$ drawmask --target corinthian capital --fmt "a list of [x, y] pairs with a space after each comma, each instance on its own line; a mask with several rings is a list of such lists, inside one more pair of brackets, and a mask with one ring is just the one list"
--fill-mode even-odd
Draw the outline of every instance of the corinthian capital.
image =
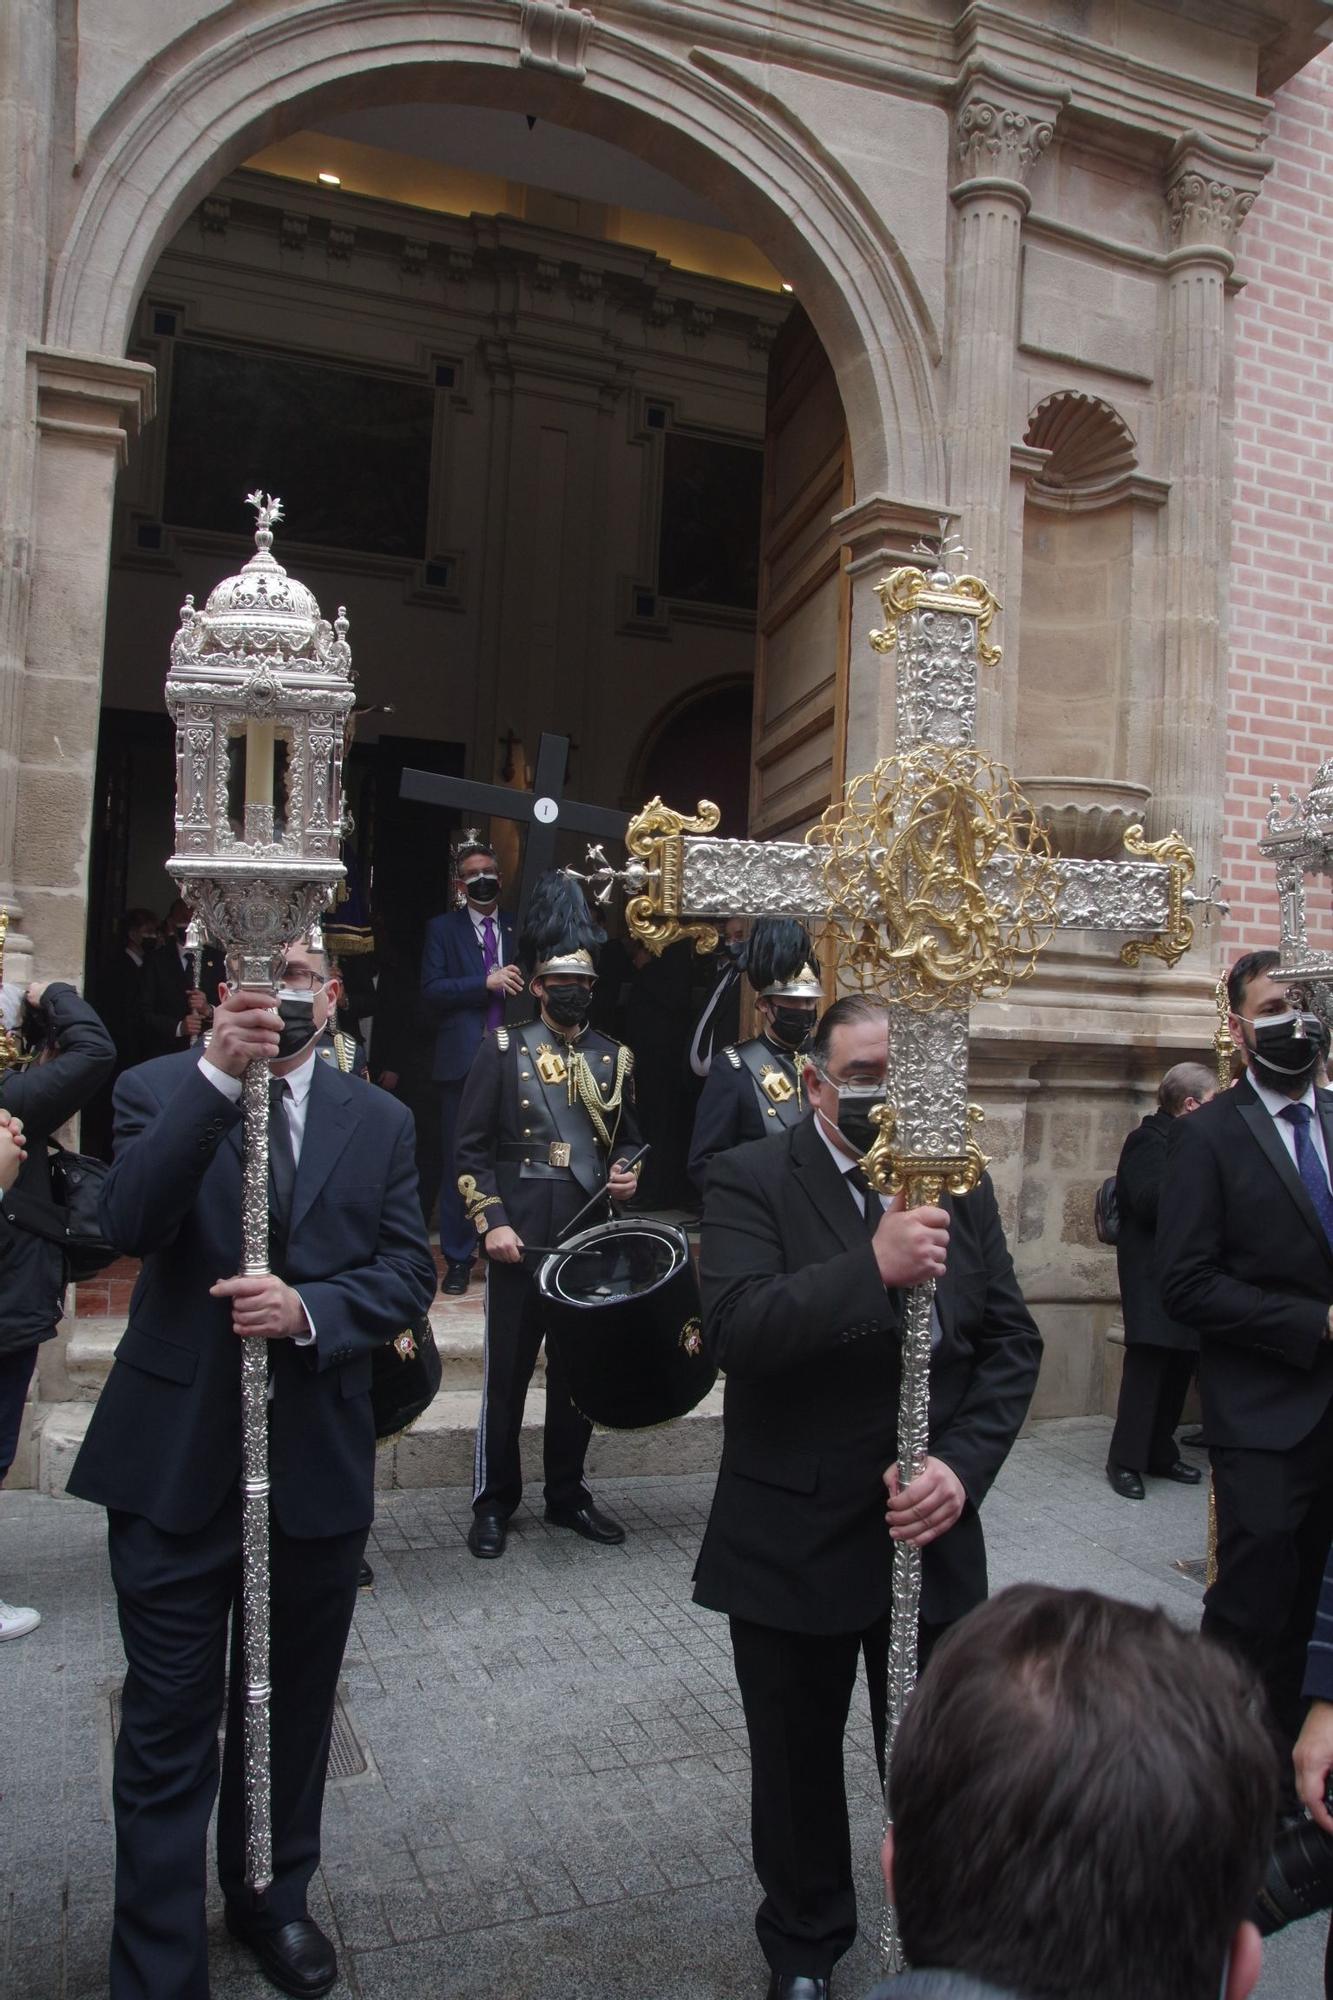
[[1068, 93], [1045, 90], [980, 66], [965, 79], [954, 113], [955, 154], [961, 181], [1004, 179], [1025, 187], [1031, 170], [1052, 140], [1055, 124]]
[[1267, 156], [1230, 150], [1196, 133], [1187, 133], [1176, 143], [1167, 165], [1165, 195], [1170, 243], [1173, 250], [1213, 249], [1228, 254], [1234, 251], [1237, 235], [1255, 200], [1272, 161]]

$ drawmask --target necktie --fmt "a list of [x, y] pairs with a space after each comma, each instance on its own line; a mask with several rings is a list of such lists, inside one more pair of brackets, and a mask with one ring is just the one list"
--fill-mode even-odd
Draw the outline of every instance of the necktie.
[[1314, 1113], [1307, 1104], [1289, 1104], [1283, 1107], [1279, 1115], [1294, 1127], [1297, 1167], [1329, 1243], [1333, 1248], [1333, 1198], [1325, 1171], [1308, 1129]]
[[883, 1215], [883, 1205], [879, 1196], [867, 1181], [862, 1169], [857, 1165], [845, 1171], [845, 1179], [855, 1191], [861, 1203], [868, 1232], [873, 1235]]
[[[488, 974], [499, 965], [498, 942], [495, 921], [489, 914], [483, 921], [483, 946], [484, 970]], [[485, 1028], [492, 1031], [504, 1022], [504, 1000], [502, 994], [491, 992], [489, 996]]]
[[290, 1227], [293, 1194], [296, 1175], [296, 1160], [285, 1106], [290, 1093], [290, 1086], [285, 1078], [271, 1078], [269, 1088], [269, 1145], [270, 1265], [277, 1270], [284, 1259]]

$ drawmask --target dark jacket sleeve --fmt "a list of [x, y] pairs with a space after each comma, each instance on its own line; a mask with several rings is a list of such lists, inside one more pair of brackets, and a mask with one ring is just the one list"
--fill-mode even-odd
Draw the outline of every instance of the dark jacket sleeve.
[[486, 1008], [490, 998], [484, 972], [457, 974], [449, 970], [450, 955], [449, 950], [450, 928], [447, 916], [430, 921], [426, 928], [421, 971], [421, 991], [423, 1000], [431, 1016], [436, 1019], [461, 1009]]
[[958, 1475], [973, 1506], [979, 1507], [1009, 1453], [1026, 1416], [1037, 1383], [1043, 1342], [1018, 1285], [989, 1176], [965, 1200], [975, 1226], [986, 1280], [985, 1304], [978, 1327], [969, 1330], [973, 1353], [967, 1390], [931, 1444], [931, 1451]]
[[1333, 1549], [1331, 1549], [1325, 1567], [1318, 1602], [1315, 1623], [1308, 1649], [1302, 1693], [1307, 1698], [1333, 1703]]
[[1120, 1204], [1149, 1232], [1156, 1231], [1158, 1205], [1166, 1169], [1165, 1137], [1141, 1125], [1126, 1138], [1117, 1169], [1117, 1196]]
[[454, 1164], [469, 1220], [476, 1224], [480, 1216], [488, 1228], [511, 1225], [505, 1212], [496, 1175], [496, 1161], [500, 1132], [505, 1068], [504, 1057], [495, 1034], [484, 1035], [464, 1083], [455, 1135]]
[[9, 1072], [0, 1085], [0, 1104], [23, 1121], [28, 1142], [42, 1141], [89, 1102], [113, 1070], [116, 1058], [114, 1043], [99, 1016], [71, 985], [55, 981], [45, 989], [44, 1001], [55, 1031], [55, 1054], [21, 1071]]
[[296, 1287], [317, 1333], [314, 1350], [306, 1350], [318, 1372], [376, 1350], [426, 1312], [435, 1294], [437, 1274], [422, 1222], [415, 1153], [415, 1127], [410, 1113], [385, 1096], [381, 1103], [398, 1111], [400, 1123], [386, 1181], [374, 1254], [370, 1261], [323, 1279], [299, 1282]]
[[[242, 1109], [202, 1076], [199, 1062], [183, 1054], [123, 1073], [114, 1089], [114, 1160], [102, 1189], [99, 1214], [103, 1234], [124, 1254], [142, 1257], [172, 1242], [197, 1198], [200, 1185], [225, 1134], [242, 1122]], [[162, 1078], [165, 1069], [171, 1088], [160, 1098], [152, 1080]], [[180, 1071], [178, 1083], [170, 1073]]]
[[1159, 1212], [1156, 1242], [1156, 1268], [1164, 1306], [1172, 1316], [1200, 1333], [1241, 1347], [1260, 1349], [1299, 1368], [1311, 1369], [1322, 1348], [1328, 1308], [1318, 1301], [1290, 1293], [1270, 1291], [1233, 1275], [1227, 1266], [1226, 1208], [1219, 1135], [1201, 1131], [1196, 1116], [1175, 1118], [1168, 1138], [1165, 1193]]
[[766, 1150], [762, 1142], [716, 1158], [710, 1170], [703, 1214], [700, 1269], [704, 1311], [704, 1335], [710, 1358], [731, 1377], [765, 1377], [808, 1362], [848, 1339], [872, 1333], [897, 1337], [901, 1323], [901, 1302], [882, 1285], [870, 1240], [794, 1271], [787, 1270], [788, 1248], [772, 1190], [755, 1170], [753, 1156]]
[[[688, 1174], [701, 1193], [706, 1189], [710, 1161], [719, 1153], [732, 1150], [741, 1140], [738, 1116], [739, 1102], [736, 1084], [738, 1074], [720, 1049], [714, 1054], [696, 1108], [688, 1161]], [[748, 1087], [749, 1079], [747, 1072], [743, 1079]]]

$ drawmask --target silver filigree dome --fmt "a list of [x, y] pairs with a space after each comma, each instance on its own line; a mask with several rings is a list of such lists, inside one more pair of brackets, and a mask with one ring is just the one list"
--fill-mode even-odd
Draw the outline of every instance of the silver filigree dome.
[[249, 672], [262, 662], [289, 664], [319, 673], [346, 676], [352, 659], [347, 641], [348, 622], [342, 605], [333, 624], [323, 617], [313, 591], [287, 572], [272, 553], [273, 525], [282, 519], [282, 500], [257, 492], [247, 496], [247, 504], [257, 507], [256, 552], [239, 573], [223, 580], [212, 590], [202, 613], [188, 594], [180, 613], [180, 627], [171, 644], [172, 670], [196, 668], [202, 661], [228, 661]]

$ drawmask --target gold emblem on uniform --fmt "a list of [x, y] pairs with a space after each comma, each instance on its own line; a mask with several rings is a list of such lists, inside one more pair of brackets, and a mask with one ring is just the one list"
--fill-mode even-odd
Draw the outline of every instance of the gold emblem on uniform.
[[567, 1081], [567, 1069], [564, 1055], [549, 1044], [540, 1044], [535, 1059], [538, 1075], [543, 1083], [549, 1085], [561, 1085]]
[[405, 1362], [415, 1358], [417, 1351], [417, 1345], [411, 1329], [401, 1332], [391, 1344], [401, 1359]]
[[679, 1344], [688, 1356], [695, 1358], [701, 1353], [703, 1348], [701, 1322], [698, 1317], [691, 1317], [685, 1324], [679, 1337]]
[[787, 1074], [784, 1071], [766, 1063], [760, 1071], [760, 1082], [763, 1090], [773, 1104], [783, 1104], [792, 1100], [796, 1094], [795, 1087]]

